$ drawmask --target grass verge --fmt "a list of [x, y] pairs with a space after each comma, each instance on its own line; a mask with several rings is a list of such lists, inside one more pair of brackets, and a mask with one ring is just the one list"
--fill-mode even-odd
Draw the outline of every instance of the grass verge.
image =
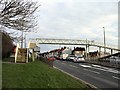
[[82, 83], [78, 80], [75, 79], [71, 77], [66, 74], [62, 73], [62, 72], [50, 67], [42, 62], [37, 60], [35, 62], [31, 62], [22, 64], [8, 63], [3, 63], [2, 66], [3, 67], [2, 70], [2, 82], [3, 88], [82, 88], [84, 90], [90, 90], [90, 88], [86, 85]]

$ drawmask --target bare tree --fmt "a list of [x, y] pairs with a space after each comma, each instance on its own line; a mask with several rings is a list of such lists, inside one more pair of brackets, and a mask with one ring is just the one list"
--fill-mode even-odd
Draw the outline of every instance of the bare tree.
[[34, 30], [30, 28], [34, 28], [37, 24], [35, 18], [33, 14], [39, 6], [38, 6], [36, 2], [25, 1], [21, 0], [0, 0], [0, 25], [10, 28], [17, 30], [28, 32]]

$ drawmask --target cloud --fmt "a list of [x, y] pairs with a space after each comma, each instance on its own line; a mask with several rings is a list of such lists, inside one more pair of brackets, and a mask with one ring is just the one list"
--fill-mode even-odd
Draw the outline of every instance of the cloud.
[[[104, 2], [105, 1], [97, 2], [99, 0], [91, 0], [88, 2], [86, 2], [88, 0], [85, 0], [85, 2], [80, 1], [80, 0], [42, 0], [44, 1], [40, 1], [41, 5], [39, 14], [40, 14], [38, 21], [39, 24], [38, 33], [34, 34], [30, 33], [28, 37], [32, 37], [34, 35], [33, 37], [43, 38], [49, 38], [74, 39], [81, 39], [96, 40], [94, 41], [99, 42], [103, 41], [103, 28], [101, 27], [105, 27], [106, 33], [106, 39], [108, 40], [107, 43], [110, 44], [113, 42], [117, 45], [118, 33], [118, 24], [117, 5], [117, 1], [119, 0], [115, 0], [114, 3], [112, 0]], [[94, 1], [96, 2], [91, 2]]]

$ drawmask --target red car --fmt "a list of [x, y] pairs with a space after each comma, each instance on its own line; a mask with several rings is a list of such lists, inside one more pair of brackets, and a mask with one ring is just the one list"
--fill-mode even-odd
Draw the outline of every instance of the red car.
[[54, 60], [53, 61], [57, 59], [54, 57], [49, 57], [46, 59], [50, 60]]

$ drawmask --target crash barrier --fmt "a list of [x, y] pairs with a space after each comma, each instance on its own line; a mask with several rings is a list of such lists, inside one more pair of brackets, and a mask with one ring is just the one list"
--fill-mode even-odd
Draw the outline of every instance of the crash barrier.
[[39, 60], [47, 64], [51, 67], [53, 67], [53, 60], [46, 60], [48, 59], [42, 56], [41, 56], [37, 58], [39, 59]]
[[115, 61], [111, 61], [108, 59], [90, 59], [92, 60], [88, 59], [85, 61], [88, 63], [96, 64], [109, 67], [114, 68], [118, 68], [119, 70], [120, 66], [120, 62], [118, 62], [114, 60]]

